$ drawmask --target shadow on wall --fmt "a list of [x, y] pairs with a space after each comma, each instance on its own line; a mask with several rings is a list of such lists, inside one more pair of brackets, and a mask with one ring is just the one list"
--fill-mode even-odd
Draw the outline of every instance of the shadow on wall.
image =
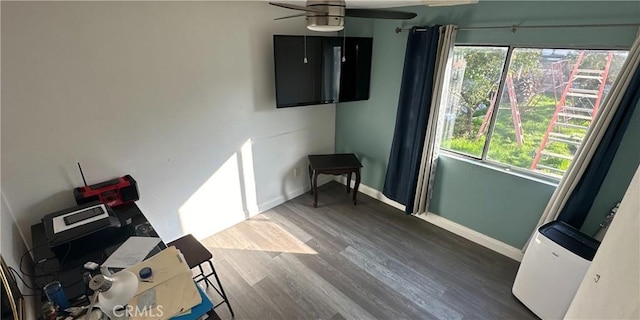
[[[308, 157], [303, 157], [296, 162], [293, 166], [292, 175], [294, 179], [299, 179], [306, 180], [302, 187], [303, 191], [307, 191], [311, 189], [311, 180], [309, 170]], [[285, 176], [280, 191], [283, 196], [284, 194], [283, 203], [297, 197], [300, 190], [292, 190], [290, 185], [286, 183], [286, 180], [290, 178]], [[319, 184], [326, 183], [322, 180], [319, 180]], [[296, 188], [300, 189], [300, 187]]]
[[[342, 148], [336, 151], [336, 153], [354, 153], [361, 163], [362, 165], [362, 184], [366, 185], [380, 191], [383, 189], [384, 183], [386, 177], [387, 161], [379, 161], [380, 157], [375, 157], [370, 154], [348, 148]], [[352, 185], [355, 183], [352, 179]], [[384, 159], [388, 159], [388, 155], [387, 157]]]
[[357, 152], [356, 154], [363, 166], [363, 176], [365, 172], [368, 176], [367, 185], [374, 187], [374, 188], [379, 186], [380, 191], [384, 185], [385, 178], [386, 174], [387, 164], [388, 163], [380, 161], [376, 161], [377, 157], [370, 156], [361, 152]]
[[[274, 66], [273, 57], [272, 30], [260, 29], [262, 30], [252, 30], [249, 40], [249, 45], [251, 54], [251, 58], [248, 62], [249, 66], [253, 69], [252, 86], [254, 111], [259, 112], [266, 112], [273, 111], [276, 102], [275, 95], [275, 86], [264, 85], [274, 83]], [[271, 54], [263, 54], [268, 51]]]
[[[308, 32], [305, 19], [300, 17], [288, 20], [273, 21], [273, 17], [279, 17], [287, 14], [284, 10], [271, 6], [266, 6], [263, 10], [273, 12], [271, 14], [253, 17], [255, 19], [265, 19], [264, 24], [272, 26], [270, 28], [256, 27], [251, 29], [246, 45], [251, 53], [251, 57], [247, 63], [252, 70], [253, 75], [251, 78], [254, 111], [261, 112], [272, 111], [276, 105], [275, 86], [275, 81], [273, 35], [296, 35], [313, 34]], [[302, 51], [299, 59], [303, 58]], [[320, 35], [327, 35], [322, 33], [316, 33]]]

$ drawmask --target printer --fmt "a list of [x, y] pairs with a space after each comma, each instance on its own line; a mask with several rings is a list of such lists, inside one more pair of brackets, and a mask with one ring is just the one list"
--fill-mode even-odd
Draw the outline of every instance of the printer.
[[91, 202], [54, 212], [43, 217], [43, 221], [46, 237], [50, 248], [55, 254], [58, 259], [63, 263], [68, 260], [82, 255], [97, 248], [105, 248], [116, 242], [120, 237], [125, 236], [127, 232], [126, 228], [121, 228], [122, 224], [111, 208], [99, 201]]

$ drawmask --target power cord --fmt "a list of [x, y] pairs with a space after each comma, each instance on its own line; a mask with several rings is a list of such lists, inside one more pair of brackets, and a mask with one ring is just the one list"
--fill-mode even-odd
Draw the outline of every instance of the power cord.
[[[37, 268], [43, 272], [43, 274], [37, 275], [28, 273], [23, 269], [24, 265], [24, 260], [27, 255], [35, 250], [48, 244], [48, 242], [38, 245], [28, 250], [21, 256], [19, 266], [20, 273], [26, 277], [30, 277], [35, 288], [28, 285], [24, 278], [14, 269], [10, 267], [10, 271], [15, 282], [15, 275], [19, 278], [26, 287], [34, 291], [41, 291], [44, 286], [49, 283], [56, 280], [60, 271], [71, 251], [71, 243], [68, 244], [66, 252], [62, 259], [58, 260], [58, 267], [54, 270], [46, 268], [43, 264], [49, 261], [53, 261], [54, 257], [46, 258], [38, 261], [34, 261], [34, 270]], [[82, 281], [76, 281], [68, 286], [75, 285]], [[44, 283], [38, 280], [44, 277]]]
[[[41, 292], [40, 294], [23, 294], [23, 296], [40, 296], [42, 292], [43, 290], [44, 285], [39, 285], [35, 282], [36, 286], [35, 287], [31, 287], [18, 272], [18, 271], [11, 267], [8, 267], [11, 276], [13, 281], [17, 283], [16, 278], [16, 277], [20, 279], [20, 280], [24, 285], [27, 288], [33, 291], [34, 292]], [[71, 287], [76, 285], [82, 282], [84, 282], [84, 279], [80, 279], [67, 285], [67, 287]], [[50, 281], [46, 282], [49, 283], [55, 280], [55, 278]]]
[[[10, 272], [9, 273], [13, 281], [17, 283], [16, 278], [16, 277], [20, 279], [24, 286], [34, 292], [42, 291], [42, 289], [38, 288], [31, 287], [17, 271], [11, 267], [8, 267], [8, 268]], [[22, 296], [38, 296], [42, 295], [38, 293], [35, 293], [31, 294], [22, 294]]]

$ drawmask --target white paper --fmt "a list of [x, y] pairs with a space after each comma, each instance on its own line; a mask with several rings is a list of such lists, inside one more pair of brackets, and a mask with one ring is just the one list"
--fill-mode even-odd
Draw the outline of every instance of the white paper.
[[160, 238], [154, 237], [130, 237], [112, 254], [108, 258], [102, 265], [103, 267], [114, 268], [126, 268], [136, 264], [144, 260], [151, 250], [160, 242]]

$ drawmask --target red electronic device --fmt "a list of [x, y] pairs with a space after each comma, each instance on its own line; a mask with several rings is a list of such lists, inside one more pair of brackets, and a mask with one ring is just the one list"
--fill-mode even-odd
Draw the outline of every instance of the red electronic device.
[[79, 205], [97, 200], [109, 206], [113, 207], [138, 200], [139, 196], [136, 181], [129, 175], [92, 185], [87, 185], [83, 172], [79, 163], [78, 164], [79, 169], [85, 185], [84, 187], [80, 187], [74, 188], [73, 193], [77, 204]]

